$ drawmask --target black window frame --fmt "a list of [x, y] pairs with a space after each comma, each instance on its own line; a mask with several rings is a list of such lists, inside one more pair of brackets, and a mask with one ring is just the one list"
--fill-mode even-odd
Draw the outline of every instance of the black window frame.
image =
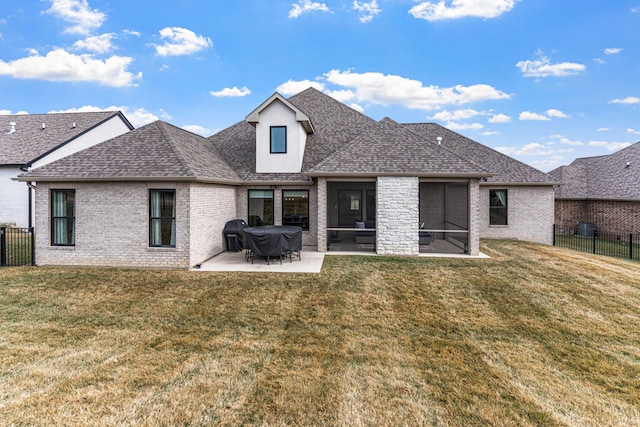
[[[310, 210], [309, 189], [283, 189], [281, 193], [282, 197], [282, 225], [289, 225], [300, 226], [303, 231], [309, 231], [310, 227], [309, 222], [310, 222], [310, 218], [309, 214]], [[287, 202], [286, 198], [287, 198], [286, 192], [295, 193], [306, 193], [306, 197], [307, 205], [306, 213], [298, 213], [292, 214], [292, 218], [285, 218], [285, 205]]]
[[[270, 126], [270, 153], [273, 154], [286, 154], [287, 152], [287, 126]], [[274, 149], [274, 130], [276, 130], [277, 129], [283, 129], [284, 131], [284, 147], [283, 151], [275, 150]]]
[[[508, 226], [508, 189], [489, 189], [489, 226]], [[496, 192], [504, 192], [504, 201], [501, 201], [499, 196], [496, 195]], [[496, 200], [500, 202], [500, 204], [495, 203]], [[495, 219], [500, 219], [500, 221], [495, 221]]]
[[[177, 233], [177, 193], [175, 189], [149, 189], [149, 202], [148, 206], [149, 228], [149, 247], [174, 248], [176, 247]], [[152, 193], [168, 193], [173, 195], [173, 212], [172, 216], [154, 216], [153, 211], [154, 209], [152, 205], [153, 201]], [[154, 244], [155, 239], [154, 230], [154, 226], [158, 220], [160, 222], [160, 226], [162, 229], [162, 222], [171, 220], [171, 235], [169, 244], [162, 244], [162, 232], [160, 238], [161, 244]]]
[[[247, 222], [249, 226], [274, 225], [275, 217], [275, 193], [273, 189], [249, 189], [247, 193], [248, 200], [247, 203]], [[271, 219], [265, 217], [265, 210], [263, 205], [262, 215], [259, 217], [259, 221], [256, 219], [257, 215], [252, 214], [251, 200], [259, 198], [252, 198], [251, 193], [253, 192], [271, 193], [271, 198], [260, 198], [262, 200], [271, 200], [271, 213], [270, 211]]]
[[[51, 233], [50, 238], [51, 246], [66, 246], [73, 247], [76, 243], [76, 189], [50, 189], [51, 227]], [[55, 197], [53, 195], [57, 193], [65, 193], [73, 195], [72, 202], [73, 202], [72, 211], [72, 215], [69, 215], [69, 207], [66, 208], [66, 215], [56, 215]], [[67, 221], [71, 220], [72, 231], [71, 232], [71, 242], [66, 242], [60, 243], [56, 237], [56, 225], [59, 221], [57, 220], [62, 220], [66, 221], [66, 226], [70, 225]], [[68, 238], [69, 234], [68, 231], [64, 233]], [[68, 199], [65, 199], [65, 203], [68, 203]]]

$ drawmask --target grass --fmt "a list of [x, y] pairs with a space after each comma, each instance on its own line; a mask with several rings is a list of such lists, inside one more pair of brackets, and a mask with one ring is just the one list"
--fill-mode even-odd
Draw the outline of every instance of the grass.
[[26, 267], [0, 269], [0, 424], [7, 425], [438, 425], [509, 425], [640, 426], [640, 271], [638, 264], [539, 245], [508, 241], [486, 241], [481, 249], [493, 258], [484, 260], [387, 257], [327, 257], [321, 275], [265, 274]]
[[[594, 250], [594, 238], [576, 235], [556, 234], [556, 246], [576, 250], [583, 252], [628, 259], [640, 260], [640, 244], [636, 243], [631, 244], [627, 241], [615, 239], [598, 237], [595, 238], [595, 253]], [[617, 234], [625, 239], [629, 234]], [[605, 233], [612, 236], [616, 234], [613, 233]], [[638, 234], [634, 234], [634, 238], [637, 239]]]

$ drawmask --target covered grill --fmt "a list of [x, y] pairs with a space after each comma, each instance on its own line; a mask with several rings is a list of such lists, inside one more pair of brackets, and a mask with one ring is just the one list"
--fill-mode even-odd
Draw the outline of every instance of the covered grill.
[[241, 251], [243, 248], [243, 241], [242, 230], [248, 225], [245, 221], [241, 219], [236, 219], [227, 222], [223, 230], [223, 234], [224, 234], [228, 251]]

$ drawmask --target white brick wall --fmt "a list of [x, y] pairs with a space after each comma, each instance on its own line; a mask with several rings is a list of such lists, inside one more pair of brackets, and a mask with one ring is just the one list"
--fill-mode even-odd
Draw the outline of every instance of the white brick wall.
[[377, 181], [376, 240], [376, 250], [378, 254], [393, 255], [419, 255], [419, 238], [418, 234], [419, 218], [419, 181], [417, 177], [379, 177]]
[[[38, 265], [73, 265], [151, 267], [186, 268], [190, 266], [189, 247], [189, 218], [190, 200], [189, 183], [180, 183], [160, 182], [162, 183], [39, 183], [37, 188], [36, 207], [36, 261]], [[177, 202], [176, 248], [149, 248], [149, 189], [175, 189]], [[72, 247], [50, 246], [50, 191], [54, 189], [74, 189], [76, 197], [76, 245]]]
[[223, 234], [223, 230], [226, 222], [238, 218], [236, 210], [236, 187], [195, 183], [190, 185], [190, 220], [189, 224], [190, 246], [190, 266], [198, 264], [226, 250], [226, 244]]
[[[530, 241], [548, 244], [552, 244], [553, 240], [554, 207], [554, 194], [552, 186], [484, 186], [480, 188], [480, 238], [506, 238]], [[489, 225], [489, 189], [507, 189], [508, 219], [508, 226], [495, 226]]]

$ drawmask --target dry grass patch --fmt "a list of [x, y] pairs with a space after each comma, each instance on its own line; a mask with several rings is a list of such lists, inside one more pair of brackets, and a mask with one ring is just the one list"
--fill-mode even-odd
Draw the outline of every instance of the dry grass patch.
[[321, 275], [222, 273], [104, 269], [12, 268], [0, 270], [0, 422], [12, 425], [534, 425], [640, 425], [640, 266], [635, 263], [591, 256], [545, 246], [507, 241], [486, 241], [482, 249], [494, 258], [481, 260], [386, 257], [328, 257]]

